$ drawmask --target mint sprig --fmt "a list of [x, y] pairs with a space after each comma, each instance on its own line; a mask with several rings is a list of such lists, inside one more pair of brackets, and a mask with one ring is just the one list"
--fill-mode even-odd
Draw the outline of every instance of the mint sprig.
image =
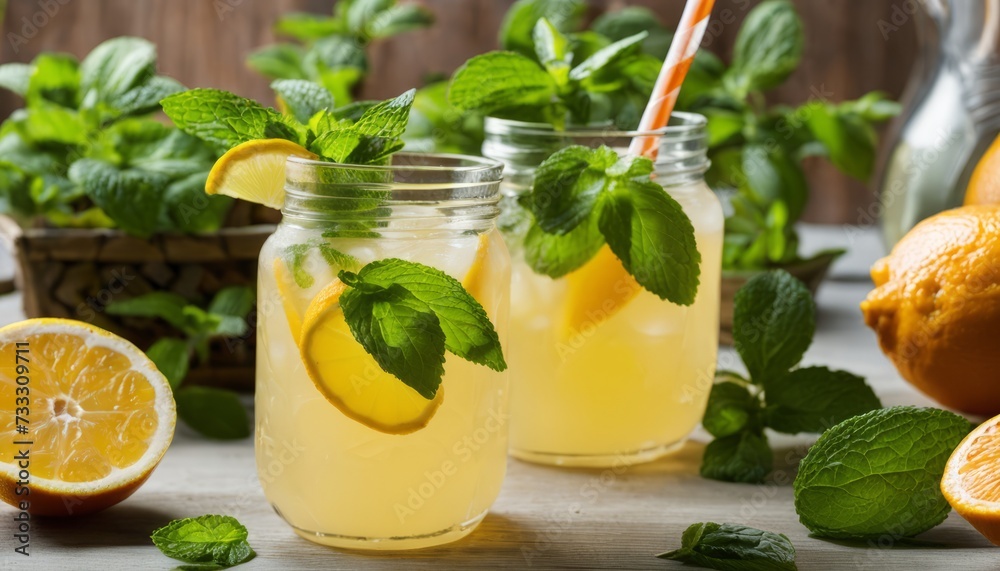
[[760, 571], [764, 570], [777, 571], [796, 571], [795, 550], [787, 536], [742, 525], [723, 523], [705, 522], [691, 525], [682, 535], [682, 545], [680, 549], [658, 555], [658, 558], [679, 561], [695, 566], [723, 571]]
[[693, 304], [698, 289], [701, 258], [696, 246], [693, 226], [680, 204], [649, 178], [654, 165], [648, 158], [620, 157], [609, 147], [594, 149], [578, 146], [571, 146], [556, 152], [538, 167], [531, 191], [522, 197], [521, 204], [533, 214], [534, 222], [525, 239], [526, 259], [535, 271], [556, 278], [582, 266], [606, 243], [640, 285], [659, 297], [681, 305]]
[[[621, 107], [631, 100], [645, 98], [652, 87], [648, 80], [650, 74], [639, 70], [659, 69], [660, 61], [642, 52], [641, 45], [648, 35], [645, 31], [614, 42], [591, 32], [589, 39], [597, 38], [600, 44], [589, 54], [592, 44], [578, 34], [568, 35], [563, 32], [572, 16], [552, 22], [539, 9], [514, 7], [519, 39], [510, 42], [516, 51], [491, 52], [472, 58], [453, 75], [448, 98], [457, 109], [517, 119], [548, 122], [560, 128], [568, 122], [583, 124], [616, 120]], [[530, 38], [522, 39], [528, 16], [539, 17], [532, 24]]]
[[400, 138], [405, 130], [414, 96], [414, 89], [387, 101], [333, 108], [330, 95], [311, 82], [303, 80], [281, 80], [271, 86], [278, 92], [287, 107], [287, 115], [231, 93], [212, 89], [195, 89], [173, 95], [162, 100], [164, 111], [183, 131], [226, 150], [254, 139], [281, 138], [295, 142], [328, 161], [355, 164], [379, 164], [404, 146]]
[[164, 555], [188, 563], [212, 564], [224, 567], [236, 566], [251, 560], [257, 555], [247, 542], [248, 530], [233, 517], [218, 515], [205, 515], [199, 517], [174, 520], [167, 525], [154, 531], [151, 536], [152, 541]]
[[940, 409], [900, 406], [870, 412], [844, 421], [824, 433], [801, 462], [794, 484], [795, 508], [801, 521], [814, 535], [836, 539], [857, 540], [912, 537], [942, 523], [951, 509], [940, 489], [940, 482], [949, 456], [973, 427], [961, 416]]
[[440, 270], [422, 264], [396, 259], [385, 259], [368, 264], [356, 273], [340, 270], [339, 279], [350, 288], [341, 295], [340, 302], [347, 323], [354, 337], [385, 371], [393, 375], [428, 399], [434, 398], [441, 381], [446, 350], [462, 358], [500, 372], [507, 368], [497, 334], [483, 307], [458, 281]]
[[796, 368], [811, 343], [815, 327], [815, 310], [812, 298], [804, 284], [784, 271], [775, 271], [755, 277], [736, 293], [733, 332], [736, 349], [750, 373], [748, 378], [734, 372], [724, 371], [717, 372], [702, 424], [715, 438], [705, 449], [701, 470], [702, 477], [724, 481], [754, 483], [761, 482], [773, 469], [773, 457], [764, 428], [784, 433], [820, 433], [842, 421], [881, 407], [881, 403], [864, 379], [849, 373], [816, 366]]

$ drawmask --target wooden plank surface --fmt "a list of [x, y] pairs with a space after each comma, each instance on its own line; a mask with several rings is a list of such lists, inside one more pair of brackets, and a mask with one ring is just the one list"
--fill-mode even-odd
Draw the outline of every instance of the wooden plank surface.
[[[770, 483], [759, 485], [727, 484], [705, 480], [696, 475], [706, 436], [700, 433], [675, 455], [655, 463], [630, 467], [623, 471], [563, 470], [511, 461], [501, 496], [479, 529], [461, 542], [429, 550], [395, 555], [353, 553], [317, 546], [295, 536], [266, 503], [256, 478], [252, 442], [217, 443], [199, 439], [181, 428], [161, 466], [143, 488], [123, 504], [84, 520], [34, 522], [31, 559], [12, 555], [10, 507], [0, 507], [0, 568], [98, 570], [170, 569], [174, 565], [149, 543], [148, 532], [172, 519], [209, 513], [233, 514], [246, 524], [259, 557], [238, 569], [473, 569], [484, 568], [587, 569], [688, 569], [653, 557], [657, 553], [678, 547], [681, 533], [691, 522], [708, 521], [743, 523], [787, 534], [795, 545], [800, 569], [868, 569], [877, 570], [996, 569], [1000, 564], [1000, 553], [954, 513], [940, 526], [920, 537], [940, 547], [915, 547], [888, 543], [860, 548], [810, 538], [793, 511], [791, 485], [795, 467], [813, 438], [773, 438], [776, 471]], [[867, 377], [886, 405], [931, 403], [903, 382], [878, 350], [872, 333], [862, 326], [857, 305], [871, 286], [859, 277], [881, 251], [875, 233], [831, 228], [804, 232], [806, 244], [854, 246], [852, 254], [834, 273], [842, 279], [826, 284], [819, 295], [820, 325], [805, 363], [845, 368]], [[18, 319], [11, 296], [0, 298], [0, 323]], [[720, 353], [720, 367], [737, 367], [732, 350]]]
[[[10, 0], [0, 46], [0, 62], [31, 60], [37, 53], [51, 49], [83, 56], [104, 39], [125, 34], [144, 36], [159, 45], [161, 71], [189, 86], [227, 89], [265, 102], [272, 99], [269, 82], [244, 66], [245, 57], [257, 47], [277, 41], [270, 28], [279, 15], [292, 11], [330, 13], [335, 0]], [[886, 33], [879, 25], [914, 0], [794, 0], [807, 30], [806, 62], [790, 80], [771, 95], [775, 103], [802, 104], [820, 91], [833, 101], [855, 98], [871, 90], [882, 90], [894, 97], [901, 96], [916, 56], [916, 18], [907, 15], [897, 30]], [[362, 97], [386, 98], [424, 83], [429, 75], [449, 74], [470, 56], [496, 48], [500, 20], [513, 0], [418, 0], [434, 12], [437, 20], [434, 27], [374, 44], [370, 50], [373, 72], [365, 82]], [[852, 181], [817, 159], [807, 165], [814, 193], [805, 219], [820, 222], [856, 223], [859, 208], [867, 209], [876, 197], [864, 184]], [[748, 11], [761, 0], [718, 0], [705, 46], [728, 59], [739, 26]], [[591, 18], [605, 10], [631, 4], [653, 8], [667, 26], [673, 27], [679, 19], [684, 0], [591, 0]], [[20, 104], [13, 96], [0, 92], [0, 119]], [[50, 17], [39, 6], [43, 4], [59, 6]]]

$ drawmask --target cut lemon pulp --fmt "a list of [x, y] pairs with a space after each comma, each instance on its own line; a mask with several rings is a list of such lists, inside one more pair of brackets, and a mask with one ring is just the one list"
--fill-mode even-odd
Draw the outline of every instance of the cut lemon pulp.
[[639, 292], [641, 287], [626, 270], [621, 262], [606, 244], [596, 255], [583, 266], [566, 276], [567, 283], [561, 337], [563, 341], [570, 339], [600, 324], [614, 315], [628, 304]]
[[987, 421], [974, 430], [960, 443], [947, 462], [941, 484], [943, 495], [954, 509], [995, 545], [1000, 545], [1000, 415]]
[[[22, 500], [30, 503], [29, 512], [36, 515], [80, 515], [104, 509], [128, 497], [148, 478], [171, 442], [176, 420], [175, 406], [169, 383], [144, 354], [128, 341], [85, 323], [61, 319], [31, 319], [0, 328], [0, 384], [5, 397], [0, 402], [0, 498], [17, 507]], [[28, 470], [30, 495], [18, 494], [23, 470]]]
[[279, 258], [275, 258], [274, 263], [274, 272], [278, 290], [282, 303], [282, 307], [288, 323], [293, 340], [298, 344], [299, 343], [302, 326], [302, 316], [298, 308], [295, 303], [296, 296], [295, 291], [298, 287], [291, 272], [283, 260]]
[[444, 387], [439, 387], [434, 399], [428, 400], [394, 376], [385, 372], [353, 336], [344, 318], [339, 302], [340, 296], [348, 287], [336, 280], [323, 289], [311, 303], [304, 319], [300, 344], [301, 355], [310, 378], [329, 401], [347, 416], [373, 429], [390, 434], [408, 434], [426, 426], [444, 399]]
[[220, 194], [264, 205], [279, 210], [285, 202], [285, 163], [290, 156], [298, 156], [311, 159], [319, 158], [315, 154], [295, 143], [282, 139], [266, 139], [264, 140], [252, 140], [232, 148], [216, 161], [207, 179], [206, 190], [207, 194]]

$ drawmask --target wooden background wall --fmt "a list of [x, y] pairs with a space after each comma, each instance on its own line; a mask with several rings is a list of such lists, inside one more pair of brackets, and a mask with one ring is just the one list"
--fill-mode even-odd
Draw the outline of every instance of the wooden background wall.
[[[59, 50], [82, 56], [100, 42], [116, 35], [139, 35], [159, 45], [161, 71], [189, 86], [218, 87], [263, 100], [271, 99], [268, 82], [245, 67], [244, 58], [256, 47], [276, 41], [270, 27], [279, 15], [291, 10], [329, 13], [336, 0], [8, 0], [0, 53], [0, 62], [28, 62], [40, 51]], [[807, 30], [807, 48], [803, 66], [788, 83], [773, 94], [774, 102], [803, 102], [815, 90], [824, 90], [834, 100], [854, 98], [876, 88], [898, 98], [904, 91], [916, 54], [916, 24], [912, 17], [887, 34], [878, 23], [892, 21], [894, 10], [900, 10], [900, 0], [795, 0]], [[401, 36], [372, 47], [373, 72], [364, 86], [363, 95], [382, 99], [421, 84], [429, 73], [449, 73], [472, 55], [495, 48], [500, 19], [513, 0], [419, 0], [437, 14], [434, 28]], [[868, 207], [875, 196], [866, 186], [846, 179], [817, 159], [807, 166], [814, 193], [806, 219], [819, 222], [857, 222], [859, 209]], [[758, 0], [718, 0], [705, 46], [727, 58], [742, 18]], [[671, 29], [679, 18], [684, 0], [590, 0], [594, 13], [628, 4], [651, 7]], [[16, 98], [4, 93], [0, 97], [0, 119], [20, 104]]]

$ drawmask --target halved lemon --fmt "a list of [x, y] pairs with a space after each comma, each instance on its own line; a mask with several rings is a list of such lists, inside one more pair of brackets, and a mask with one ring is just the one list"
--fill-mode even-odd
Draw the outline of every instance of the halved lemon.
[[[0, 499], [19, 508], [20, 501], [27, 501], [32, 515], [79, 515], [98, 511], [118, 503], [136, 491], [156, 467], [171, 442], [176, 422], [175, 404], [169, 384], [150, 359], [128, 341], [86, 323], [62, 319], [31, 319], [0, 328], [0, 383], [3, 387], [0, 403]], [[24, 479], [30, 492], [24, 494]]]
[[987, 421], [975, 429], [960, 443], [947, 462], [941, 484], [942, 493], [952, 507], [995, 545], [1000, 545], [1000, 415]]
[[567, 283], [562, 326], [560, 331], [561, 339], [565, 341], [584, 333], [615, 315], [631, 301], [642, 288], [627, 271], [619, 259], [606, 244], [596, 255], [583, 266], [566, 276]]
[[263, 140], [252, 140], [232, 148], [217, 160], [209, 174], [206, 185], [206, 193], [211, 194], [220, 194], [260, 204], [277, 209], [281, 209], [285, 199], [285, 164], [289, 156], [297, 156], [312, 159], [319, 157], [296, 143], [282, 139], [265, 139]]
[[433, 400], [427, 399], [392, 375], [385, 372], [354, 337], [345, 320], [339, 301], [341, 295], [348, 287], [336, 279], [323, 289], [311, 303], [304, 318], [300, 343], [300, 352], [307, 371], [314, 384], [329, 401], [347, 416], [373, 429], [390, 434], [407, 434], [425, 427], [443, 401], [445, 388], [440, 386]]

